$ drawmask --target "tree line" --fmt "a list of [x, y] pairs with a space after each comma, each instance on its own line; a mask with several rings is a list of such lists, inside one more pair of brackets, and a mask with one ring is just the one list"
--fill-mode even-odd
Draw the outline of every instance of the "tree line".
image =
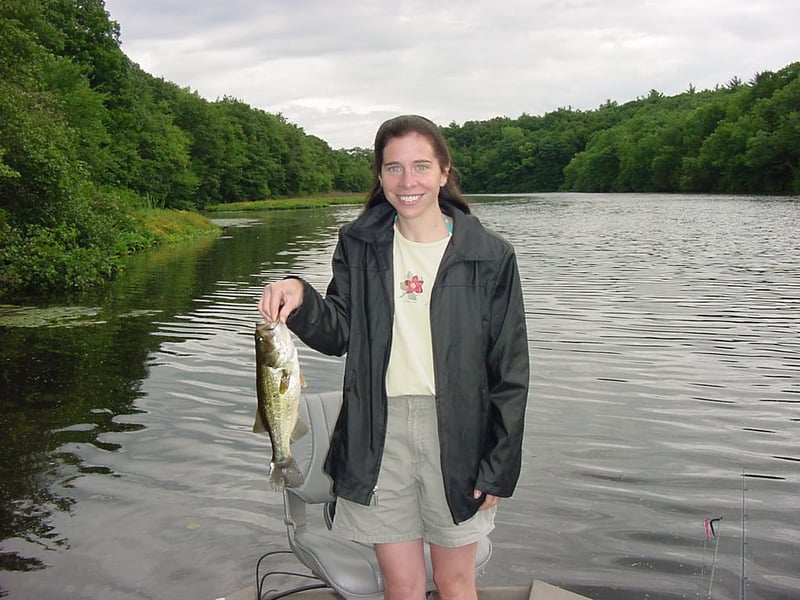
[[499, 117], [491, 120], [451, 124], [444, 128], [466, 191], [476, 193], [555, 191], [595, 192], [667, 192], [761, 194], [800, 194], [800, 61], [774, 72], [766, 71], [756, 74], [747, 84], [736, 78], [712, 90], [698, 91], [692, 86], [684, 93], [669, 98], [654, 89], [648, 95], [622, 105], [610, 100], [595, 110], [581, 111], [563, 108], [541, 116]]
[[[230, 96], [210, 103], [191, 90], [145, 73], [120, 50], [120, 25], [111, 19], [102, 0], [1, 0], [0, 74], [2, 78], [4, 114], [2, 172], [5, 180], [12, 180], [18, 193], [32, 183], [29, 178], [13, 177], [49, 151], [60, 158], [64, 170], [71, 169], [96, 185], [129, 190], [159, 206], [202, 209], [206, 204], [333, 191], [360, 191], [369, 185], [369, 157], [361, 150], [332, 150], [325, 141], [306, 133], [281, 115], [266, 113]], [[13, 121], [35, 127], [43, 135], [36, 145], [11, 125]]]

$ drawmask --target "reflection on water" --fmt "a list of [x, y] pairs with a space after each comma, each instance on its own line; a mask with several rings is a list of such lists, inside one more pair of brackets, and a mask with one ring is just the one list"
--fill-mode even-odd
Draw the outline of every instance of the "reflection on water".
[[[800, 268], [797, 264], [800, 204], [785, 199], [549, 194], [475, 202], [475, 213], [516, 244], [525, 289], [533, 367], [523, 473], [518, 491], [499, 511], [493, 557], [481, 585], [521, 584], [537, 577], [597, 599], [705, 597], [710, 582], [716, 599], [739, 598], [743, 503], [748, 598], [795, 598], [800, 587], [800, 518], [795, 507], [800, 484], [800, 347]], [[133, 257], [124, 277], [103, 297], [71, 313], [57, 307], [58, 328], [42, 313], [19, 314], [0, 306], [3, 446], [0, 465], [0, 586], [10, 597], [123, 598], [215, 597], [250, 585], [255, 559], [267, 550], [286, 546], [280, 495], [267, 491], [265, 480], [269, 449], [267, 438], [251, 433], [255, 394], [252, 337], [256, 300], [264, 281], [299, 272], [324, 289], [338, 225], [358, 214], [355, 206], [321, 210], [291, 211], [225, 219], [223, 236]], [[310, 393], [340, 388], [341, 361], [298, 346]], [[703, 520], [722, 515], [713, 582], [709, 580], [714, 551], [704, 536]]]

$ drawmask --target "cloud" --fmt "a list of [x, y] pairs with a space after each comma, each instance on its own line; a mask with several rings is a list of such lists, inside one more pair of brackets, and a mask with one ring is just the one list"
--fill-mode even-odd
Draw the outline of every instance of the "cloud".
[[724, 83], [736, 76], [746, 80], [762, 70], [776, 70], [798, 59], [795, 41], [800, 15], [792, 0], [705, 0], [642, 1], [614, 0], [453, 0], [437, 3], [409, 0], [403, 3], [369, 0], [232, 0], [223, 3], [206, 0], [106, 0], [107, 11], [121, 24], [123, 51], [150, 73], [192, 89], [211, 100], [228, 95], [270, 112], [277, 112], [335, 147], [370, 146], [377, 126], [388, 116], [406, 112], [421, 113], [443, 124], [526, 114], [541, 114], [563, 107], [592, 110], [608, 99], [625, 102], [656, 89], [670, 96], [693, 86], [700, 89]]

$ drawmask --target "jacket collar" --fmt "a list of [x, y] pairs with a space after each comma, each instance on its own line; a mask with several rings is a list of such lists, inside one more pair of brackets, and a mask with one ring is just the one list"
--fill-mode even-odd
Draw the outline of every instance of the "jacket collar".
[[368, 243], [374, 243], [391, 241], [393, 236], [393, 224], [395, 213], [394, 208], [387, 202], [383, 202], [361, 213], [347, 228], [347, 234]]
[[464, 213], [459, 209], [449, 203], [439, 201], [443, 211], [453, 219], [453, 232], [452, 245], [456, 259], [469, 260], [488, 260], [495, 257], [488, 243], [487, 231], [476, 216]]
[[[452, 248], [456, 259], [469, 260], [484, 260], [492, 258], [493, 254], [489, 245], [485, 229], [478, 219], [473, 215], [464, 213], [458, 208], [446, 201], [440, 200], [440, 207], [442, 211], [453, 219], [453, 227]], [[383, 202], [360, 214], [350, 225], [347, 229], [347, 234], [368, 243], [390, 243], [393, 238], [393, 225], [396, 212], [389, 202]]]

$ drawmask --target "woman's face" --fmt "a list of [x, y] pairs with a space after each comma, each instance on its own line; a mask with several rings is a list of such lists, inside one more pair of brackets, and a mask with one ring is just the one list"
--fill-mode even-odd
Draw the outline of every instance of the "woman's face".
[[399, 137], [391, 138], [384, 148], [379, 178], [386, 198], [397, 212], [398, 218], [410, 220], [435, 216], [441, 218], [438, 203], [439, 188], [447, 182], [449, 165], [440, 165], [431, 143], [427, 137], [415, 132]]

